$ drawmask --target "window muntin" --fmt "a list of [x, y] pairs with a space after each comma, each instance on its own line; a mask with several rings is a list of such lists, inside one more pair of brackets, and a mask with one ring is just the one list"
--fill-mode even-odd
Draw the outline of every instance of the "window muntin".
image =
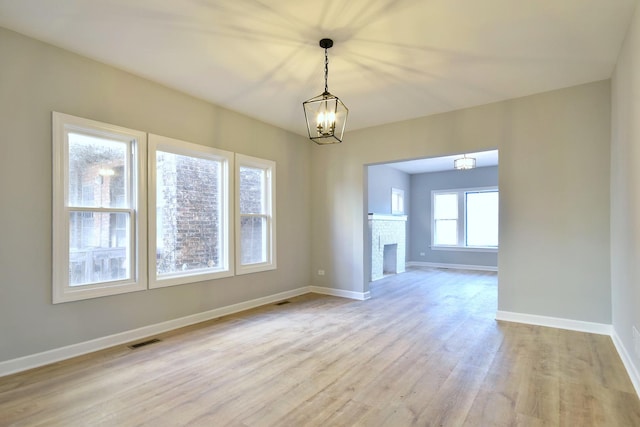
[[275, 254], [275, 211], [274, 207], [275, 189], [275, 162], [237, 154], [236, 158], [237, 202], [236, 228], [236, 273], [241, 274], [276, 269]]
[[149, 135], [149, 166], [151, 171], [149, 182], [150, 220], [150, 252], [156, 255], [149, 263], [150, 287], [169, 286], [230, 276], [233, 272], [230, 261], [230, 191], [231, 183], [229, 172], [232, 162], [232, 153], [156, 135]]
[[146, 288], [146, 274], [139, 264], [146, 256], [146, 245], [137, 243], [146, 240], [145, 206], [138, 176], [144, 161], [138, 153], [145, 151], [146, 133], [54, 112], [53, 117], [54, 184], [53, 211], [54, 218], [53, 227], [53, 302], [57, 303], [139, 290]]
[[484, 250], [498, 249], [498, 214], [499, 196], [498, 189], [494, 187], [484, 188], [432, 191], [432, 247], [436, 249], [441, 248], [486, 249]]

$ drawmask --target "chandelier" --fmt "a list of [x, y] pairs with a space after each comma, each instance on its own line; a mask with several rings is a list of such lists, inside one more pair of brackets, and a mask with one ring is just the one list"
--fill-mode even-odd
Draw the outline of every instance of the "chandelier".
[[454, 168], [458, 170], [465, 170], [472, 169], [476, 167], [476, 159], [471, 157], [467, 158], [465, 153], [462, 158], [457, 158], [459, 159], [454, 160]]
[[328, 90], [328, 55], [327, 50], [333, 46], [333, 40], [327, 38], [320, 40], [319, 44], [325, 51], [325, 57], [324, 78], [325, 84], [323, 93], [304, 102], [303, 105], [309, 138], [320, 145], [334, 144], [342, 142], [346, 121], [348, 114], [348, 109], [339, 98], [331, 94]]

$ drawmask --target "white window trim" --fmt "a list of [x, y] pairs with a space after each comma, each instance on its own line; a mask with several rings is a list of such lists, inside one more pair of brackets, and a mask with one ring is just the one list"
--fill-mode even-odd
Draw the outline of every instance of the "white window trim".
[[[430, 248], [433, 250], [458, 251], [475, 252], [498, 252], [499, 246], [465, 246], [466, 238], [465, 232], [466, 228], [466, 200], [465, 193], [472, 192], [499, 192], [498, 186], [489, 186], [487, 187], [480, 187], [436, 190], [431, 190], [431, 244]], [[457, 223], [458, 245], [444, 245], [435, 243], [435, 228], [434, 209], [435, 205], [434, 200], [436, 194], [454, 194], [455, 192], [458, 196], [458, 218]]]
[[[391, 213], [395, 215], [402, 214], [404, 214], [404, 190], [395, 188], [391, 188]], [[396, 196], [398, 196], [401, 202], [401, 208], [400, 210], [396, 210], [394, 204], [394, 196], [398, 195]]]
[[463, 246], [441, 245], [436, 245], [432, 244], [431, 249], [435, 251], [452, 251], [475, 252], [498, 252], [498, 247], [471, 246]]
[[[52, 208], [53, 212], [52, 253], [53, 272], [52, 283], [52, 300], [54, 304], [143, 290], [147, 288], [147, 272], [146, 268], [147, 252], [146, 202], [145, 197], [146, 179], [144, 175], [146, 168], [146, 132], [139, 131], [60, 113], [52, 112], [53, 174], [53, 192]], [[132, 149], [132, 175], [137, 178], [132, 188], [135, 194], [131, 195], [133, 218], [130, 235], [131, 261], [131, 279], [111, 282], [104, 282], [91, 285], [69, 286], [69, 218], [68, 193], [68, 134], [70, 130], [91, 135], [121, 139], [128, 136]], [[89, 211], [98, 211], [101, 209], [92, 209]]]
[[[54, 304], [208, 280], [276, 269], [276, 162], [225, 151], [79, 117], [52, 112], [53, 176], [53, 199], [52, 300]], [[221, 240], [223, 244], [224, 268], [213, 272], [194, 272], [159, 279], [156, 274], [155, 256], [149, 256], [150, 251], [156, 252], [156, 176], [155, 163], [157, 149], [173, 153], [222, 160], [223, 166], [221, 173], [223, 193], [223, 222]], [[73, 131], [90, 135], [129, 141], [131, 149], [131, 208], [88, 208], [68, 206], [68, 133]], [[108, 212], [119, 211], [131, 213], [130, 237], [131, 263], [131, 279], [78, 286], [69, 286], [69, 211]], [[239, 186], [234, 186], [234, 181], [239, 177], [240, 165], [259, 168], [267, 170], [266, 200], [267, 206], [267, 262], [245, 265], [241, 265], [239, 191]]]
[[[276, 209], [275, 205], [276, 197], [276, 163], [273, 161], [240, 154], [236, 154], [235, 160], [236, 198], [235, 206], [236, 212], [236, 233], [235, 237], [236, 243], [236, 254], [235, 258], [237, 275], [254, 273], [264, 271], [273, 270], [277, 268], [276, 255]], [[240, 225], [241, 221], [240, 206], [240, 166], [252, 167], [267, 170], [266, 197], [266, 212], [268, 228], [267, 231], [267, 262], [246, 265], [241, 264], [241, 238]]]
[[234, 276], [232, 257], [234, 253], [233, 228], [232, 218], [233, 196], [231, 189], [233, 188], [233, 153], [206, 146], [191, 143], [158, 135], [149, 134], [148, 164], [149, 186], [148, 194], [149, 204], [149, 254], [155, 254], [157, 245], [156, 236], [156, 152], [159, 151], [219, 161], [222, 163], [221, 179], [222, 201], [223, 206], [221, 222], [222, 262], [221, 269], [214, 271], [196, 271], [159, 277], [156, 273], [156, 256], [149, 257], [149, 288], [160, 288]]

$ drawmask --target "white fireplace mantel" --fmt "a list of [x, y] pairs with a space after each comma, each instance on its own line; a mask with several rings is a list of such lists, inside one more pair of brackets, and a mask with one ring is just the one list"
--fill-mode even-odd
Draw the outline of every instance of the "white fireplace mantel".
[[[407, 215], [395, 215], [370, 213], [368, 216], [369, 230], [369, 237], [371, 245], [371, 281], [375, 281], [384, 277], [385, 270], [390, 269], [389, 273], [401, 273], [405, 271], [406, 267], [406, 227]], [[385, 245], [387, 248], [387, 254], [390, 256], [385, 263]]]
[[395, 215], [383, 214], [369, 213], [368, 215], [368, 219], [369, 221], [373, 220], [394, 221], [407, 221], [407, 215]]

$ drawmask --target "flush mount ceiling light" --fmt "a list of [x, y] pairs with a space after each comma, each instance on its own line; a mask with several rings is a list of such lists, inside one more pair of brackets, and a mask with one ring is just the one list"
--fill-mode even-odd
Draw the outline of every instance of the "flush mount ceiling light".
[[465, 170], [472, 169], [476, 167], [476, 159], [474, 158], [468, 158], [467, 159], [466, 154], [462, 156], [464, 157], [454, 160], [454, 168], [458, 170]]
[[322, 39], [319, 43], [320, 47], [325, 50], [325, 66], [324, 71], [325, 85], [323, 93], [304, 102], [303, 104], [309, 137], [313, 141], [320, 145], [333, 144], [342, 142], [348, 112], [348, 108], [344, 104], [339, 98], [331, 94], [328, 90], [328, 55], [327, 50], [333, 46], [333, 41], [330, 39]]

